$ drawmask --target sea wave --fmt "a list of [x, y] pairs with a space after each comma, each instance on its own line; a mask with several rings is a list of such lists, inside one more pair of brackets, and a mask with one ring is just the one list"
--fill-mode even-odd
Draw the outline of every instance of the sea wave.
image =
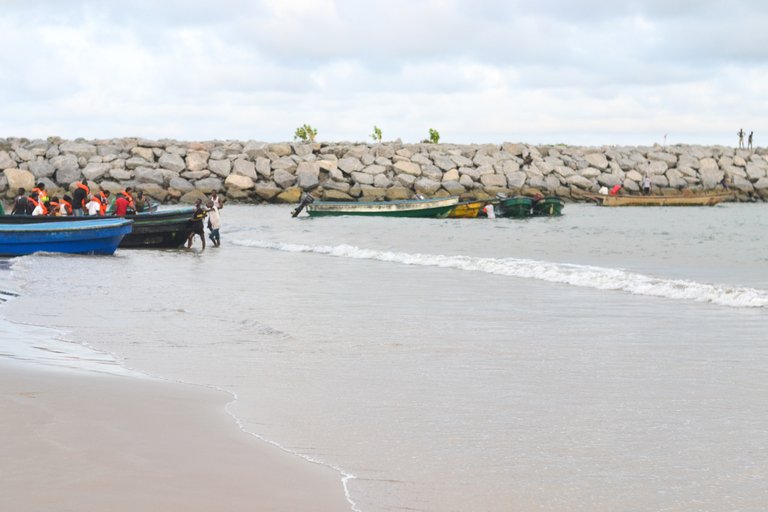
[[376, 260], [411, 265], [457, 269], [519, 278], [536, 279], [549, 282], [602, 290], [619, 291], [633, 294], [706, 303], [739, 308], [768, 308], [768, 291], [759, 289], [657, 277], [610, 268], [513, 258], [492, 258], [465, 256], [435, 255], [418, 253], [414, 254], [361, 248], [347, 244], [335, 245], [307, 245], [255, 240], [235, 240], [236, 245], [298, 253], [315, 253], [344, 258]]

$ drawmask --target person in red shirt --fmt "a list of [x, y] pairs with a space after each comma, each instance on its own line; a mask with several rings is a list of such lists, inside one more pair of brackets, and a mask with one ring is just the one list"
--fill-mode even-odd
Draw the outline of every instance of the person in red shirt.
[[616, 184], [611, 188], [609, 193], [610, 193], [611, 196], [616, 196], [622, 187], [620, 184]]
[[117, 194], [117, 196], [114, 203], [115, 207], [115, 216], [125, 216], [129, 205], [128, 199], [122, 194]]

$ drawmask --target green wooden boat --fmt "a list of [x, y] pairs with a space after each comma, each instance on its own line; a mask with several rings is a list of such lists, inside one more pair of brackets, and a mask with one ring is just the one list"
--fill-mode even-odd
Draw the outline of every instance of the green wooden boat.
[[547, 196], [533, 202], [532, 209], [532, 216], [560, 216], [564, 207], [564, 203], [559, 197], [553, 196]]
[[516, 196], [511, 198], [502, 198], [495, 206], [495, 210], [496, 217], [507, 218], [525, 218], [530, 216], [532, 207], [533, 201], [530, 197], [520, 196]]
[[305, 206], [310, 217], [334, 216], [348, 215], [367, 216], [410, 217], [433, 218], [445, 218], [457, 204], [459, 197], [450, 197], [448, 198], [404, 200], [379, 202], [340, 202], [318, 201], [310, 202]]

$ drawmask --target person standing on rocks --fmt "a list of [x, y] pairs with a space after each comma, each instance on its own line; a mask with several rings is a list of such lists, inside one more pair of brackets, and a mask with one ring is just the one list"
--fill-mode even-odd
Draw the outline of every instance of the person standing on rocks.
[[645, 175], [642, 181], [642, 185], [643, 195], [650, 195], [651, 191], [651, 180], [648, 174], [645, 174]]
[[753, 131], [750, 131], [749, 135], [748, 136], [748, 149], [751, 150], [753, 149]]
[[741, 129], [737, 132], [738, 138], [738, 145], [739, 149], [743, 149], [744, 147], [744, 136], [745, 132]]

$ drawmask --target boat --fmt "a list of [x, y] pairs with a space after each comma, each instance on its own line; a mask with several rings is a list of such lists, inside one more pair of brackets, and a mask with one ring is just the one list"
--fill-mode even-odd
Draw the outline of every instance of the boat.
[[467, 201], [459, 203], [449, 212], [448, 217], [451, 218], [475, 218], [479, 216], [483, 208], [488, 203], [485, 201]]
[[546, 196], [544, 197], [533, 201], [531, 213], [532, 216], [560, 216], [564, 207], [564, 203], [559, 197], [553, 196]]
[[714, 194], [688, 194], [672, 195], [668, 196], [664, 195], [617, 195], [613, 196], [609, 195], [602, 195], [590, 196], [600, 205], [607, 206], [711, 206], [734, 199], [734, 193], [716, 193]]
[[134, 221], [133, 231], [125, 237], [119, 247], [124, 248], [178, 248], [184, 244], [192, 230], [192, 219], [195, 207], [176, 207], [178, 208], [167, 209], [150, 212], [142, 212], [124, 217]]
[[412, 217], [431, 218], [446, 218], [450, 212], [458, 203], [458, 197], [453, 197], [433, 199], [425, 199], [403, 200], [376, 202], [340, 202], [307, 200], [305, 196], [298, 208], [293, 211], [294, 218], [305, 206], [310, 217], [350, 215], [361, 216]]
[[120, 247], [125, 248], [177, 248], [183, 245], [192, 229], [191, 219], [194, 211], [194, 207], [178, 207], [169, 209], [136, 213], [120, 217], [109, 215], [102, 217], [81, 216], [77, 217], [73, 216], [56, 217], [50, 216], [10, 215], [0, 216], [0, 225], [17, 224], [33, 224], [51, 222], [59, 223], [95, 221], [109, 219], [125, 219], [133, 221], [133, 231], [122, 239]]
[[509, 198], [501, 198], [494, 205], [495, 213], [496, 217], [503, 218], [525, 218], [530, 216], [534, 199], [524, 196], [516, 196]]
[[120, 218], [100, 219], [85, 221], [57, 222], [45, 222], [22, 224], [0, 224], [0, 256], [18, 256], [41, 252], [65, 253], [74, 254], [93, 254], [110, 255], [114, 253], [123, 238], [131, 232], [133, 221]]

